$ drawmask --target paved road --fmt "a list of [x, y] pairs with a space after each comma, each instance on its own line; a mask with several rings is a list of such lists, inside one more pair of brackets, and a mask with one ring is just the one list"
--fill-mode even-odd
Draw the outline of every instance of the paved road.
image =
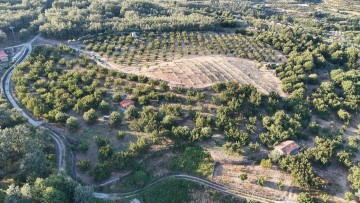
[[[14, 108], [21, 112], [22, 116], [27, 119], [30, 124], [34, 126], [41, 126], [43, 123], [43, 121], [38, 121], [34, 119], [25, 112], [18, 104], [12, 94], [11, 89], [11, 77], [12, 77], [15, 65], [24, 61], [31, 52], [32, 50], [32, 43], [41, 35], [38, 35], [35, 37], [30, 41], [24, 44], [16, 46], [18, 47], [22, 47], [21, 52], [22, 50], [22, 54], [17, 58], [15, 62], [5, 73], [1, 79], [1, 92], [5, 94], [6, 97]], [[50, 135], [52, 139], [55, 143], [57, 147], [58, 166], [58, 170], [61, 171], [65, 171], [66, 169], [66, 163], [65, 159], [66, 155], [66, 147], [62, 138], [58, 135], [55, 132], [51, 131]]]

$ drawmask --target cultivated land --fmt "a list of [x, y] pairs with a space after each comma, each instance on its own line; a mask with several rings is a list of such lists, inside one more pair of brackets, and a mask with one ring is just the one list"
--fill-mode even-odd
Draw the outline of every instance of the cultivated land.
[[[273, 71], [263, 67], [259, 68], [259, 64], [251, 60], [232, 57], [228, 57], [219, 55], [212, 55], [210, 56], [198, 56], [188, 57], [170, 62], [163, 62], [157, 65], [146, 68], [138, 69], [130, 67], [128, 68], [118, 68], [119, 71], [129, 73], [133, 73], [137, 75], [144, 75], [151, 78], [168, 81], [170, 85], [174, 87], [197, 88], [203, 88], [211, 86], [219, 82], [225, 82], [236, 81], [242, 84], [249, 84], [254, 85], [261, 93], [268, 94], [273, 91], [277, 92], [283, 96], [285, 95], [281, 88], [281, 82], [275, 75]], [[107, 63], [112, 67], [118, 67], [111, 61]]]
[[[22, 38], [40, 33], [33, 44], [25, 44], [29, 51], [26, 58], [19, 57], [12, 73], [6, 74], [1, 84], [10, 103], [23, 113], [17, 113], [0, 99], [0, 203], [15, 199], [19, 202], [102, 202], [107, 200], [127, 202], [135, 198], [148, 203], [189, 202], [246, 202], [303, 203], [332, 203], [359, 202], [360, 194], [360, 118], [357, 114], [360, 102], [360, 35], [359, 0], [302, 0], [206, 1], [88, 0], [69, 3], [65, 0], [17, 0], [10, 3], [0, 0], [0, 6], [4, 11], [0, 19], [10, 18], [9, 22], [0, 22], [0, 44], [9, 44], [9, 25], [15, 25], [16, 35]], [[280, 142], [294, 140], [301, 148], [297, 154], [281, 155], [272, 151]], [[36, 128], [25, 127], [21, 114]], [[42, 142], [49, 142], [50, 135], [58, 150]], [[133, 101], [134, 105], [122, 107], [124, 99]]]
[[[119, 36], [105, 35], [100, 35], [94, 38], [86, 37], [82, 41], [87, 45], [84, 52], [97, 58], [99, 58], [112, 68], [119, 71], [139, 75], [144, 75], [151, 78], [167, 81], [172, 87], [199, 88], [203, 88], [211, 86], [219, 82], [223, 82], [236, 81], [242, 84], [250, 84], [255, 86], [261, 93], [268, 94], [273, 91], [278, 93], [282, 96], [286, 96], [282, 90], [280, 81], [273, 72], [255, 60], [278, 63], [285, 59], [280, 53], [274, 50], [268, 45], [254, 41], [251, 37], [239, 34], [213, 33], [191, 32], [171, 32], [159, 34], [150, 33], [136, 34], [124, 34]], [[77, 48], [81, 47], [81, 45], [70, 45]]]

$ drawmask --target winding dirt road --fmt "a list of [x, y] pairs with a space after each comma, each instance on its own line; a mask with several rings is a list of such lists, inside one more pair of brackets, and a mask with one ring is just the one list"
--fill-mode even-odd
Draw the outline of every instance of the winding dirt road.
[[[23, 52], [20, 57], [16, 60], [15, 64], [8, 69], [1, 79], [1, 91], [6, 97], [14, 108], [18, 109], [21, 113], [28, 121], [31, 125], [36, 126], [43, 126], [50, 130], [50, 135], [57, 147], [58, 169], [59, 172], [66, 172], [66, 138], [60, 135], [59, 135], [50, 128], [45, 125], [43, 121], [39, 121], [35, 120], [30, 116], [17, 104], [16, 100], [12, 94], [10, 86], [11, 84], [11, 78], [16, 64], [24, 61], [31, 52], [32, 50], [32, 44], [39, 36], [39, 35], [27, 43], [16, 46], [19, 47], [23, 46]], [[202, 185], [206, 186], [215, 190], [242, 198], [251, 200], [259, 202], [290, 203], [292, 202], [276, 199], [278, 200], [273, 200], [245, 193], [240, 191], [236, 191], [230, 188], [214, 183], [210, 181], [193, 176], [187, 175], [170, 175], [156, 181], [140, 189], [133, 191], [125, 193], [94, 193], [94, 197], [101, 199], [115, 200], [119, 200], [130, 197], [140, 194], [144, 191], [158, 184], [163, 181], [170, 179], [178, 179], [187, 180]], [[97, 63], [103, 66], [107, 65], [100, 62], [96, 60]], [[75, 155], [71, 154], [73, 160], [71, 165], [74, 165], [74, 156]], [[76, 49], [77, 51], [82, 52], [82, 50]], [[116, 181], [109, 181], [110, 184]]]
[[[1, 79], [1, 91], [5, 96], [14, 108], [21, 112], [22, 116], [27, 119], [30, 124], [37, 127], [43, 125], [44, 121], [38, 121], [34, 119], [25, 112], [18, 104], [11, 91], [11, 78], [13, 74], [14, 69], [17, 64], [25, 61], [32, 51], [32, 43], [37, 40], [40, 35], [38, 35], [28, 42], [15, 47], [22, 47], [20, 56], [16, 59], [14, 64], [5, 72]], [[61, 172], [66, 170], [66, 159], [65, 161], [66, 153], [66, 147], [63, 139], [59, 135], [52, 131], [51, 131], [50, 135], [57, 147], [58, 166], [58, 170]]]

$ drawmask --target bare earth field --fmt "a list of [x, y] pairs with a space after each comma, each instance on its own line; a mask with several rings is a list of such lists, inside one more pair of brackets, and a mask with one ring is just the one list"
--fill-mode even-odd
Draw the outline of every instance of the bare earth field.
[[192, 57], [175, 60], [171, 62], [164, 62], [157, 65], [139, 69], [132, 67], [124, 68], [110, 61], [106, 61], [111, 67], [122, 72], [131, 73], [139, 75], [144, 75], [148, 77], [168, 81], [171, 86], [177, 86], [197, 88], [205, 88], [219, 82], [233, 81], [237, 81], [243, 84], [252, 84], [260, 91], [266, 95], [272, 91], [278, 92], [280, 95], [285, 96], [285, 94], [281, 89], [281, 81], [275, 76], [274, 72], [265, 68], [258, 69], [258, 63], [250, 60], [239, 58], [216, 55], [204, 56]]

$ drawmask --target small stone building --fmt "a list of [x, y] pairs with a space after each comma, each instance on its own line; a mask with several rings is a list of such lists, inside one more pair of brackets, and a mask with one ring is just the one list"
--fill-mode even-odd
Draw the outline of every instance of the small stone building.
[[274, 151], [280, 154], [281, 155], [294, 155], [300, 152], [300, 147], [296, 142], [291, 140], [286, 140], [288, 141], [285, 141], [276, 146], [275, 145]]
[[120, 102], [120, 107], [125, 108], [123, 109], [127, 109], [129, 106], [134, 105], [135, 105], [135, 102], [133, 100], [129, 99], [126, 99]]

